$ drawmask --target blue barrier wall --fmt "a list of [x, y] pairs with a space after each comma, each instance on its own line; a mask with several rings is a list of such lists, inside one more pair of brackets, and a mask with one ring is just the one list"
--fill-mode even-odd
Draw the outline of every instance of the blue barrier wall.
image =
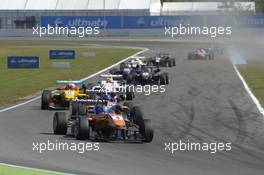
[[166, 26], [179, 26], [179, 24], [185, 25], [196, 26], [206, 26], [210, 27], [215, 26], [230, 26], [235, 27], [258, 28], [264, 28], [264, 13], [259, 15], [235, 15], [229, 16], [225, 15], [219, 16], [214, 15], [206, 16], [200, 15], [192, 16], [188, 15], [180, 16], [105, 16], [107, 17], [99, 16], [41, 16], [41, 26], [47, 27], [49, 23], [49, 25], [54, 26], [56, 25], [64, 27], [97, 27], [109, 29], [134, 29], [163, 28]]

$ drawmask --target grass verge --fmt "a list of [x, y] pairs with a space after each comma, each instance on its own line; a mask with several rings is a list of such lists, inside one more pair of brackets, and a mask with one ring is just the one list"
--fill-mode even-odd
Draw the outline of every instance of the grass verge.
[[264, 105], [264, 64], [249, 64], [245, 65], [239, 65], [238, 68], [240, 72], [246, 81], [250, 88], [254, 94], [258, 99], [263, 107]]
[[29, 169], [25, 168], [16, 167], [5, 165], [0, 165], [0, 175], [59, 175], [59, 174], [46, 171]]
[[[15, 102], [26, 96], [28, 96], [40, 91], [48, 87], [55, 87], [55, 81], [59, 79], [66, 80], [77, 80], [96, 72], [117, 62], [141, 50], [140, 49], [128, 48], [97, 47], [90, 45], [85, 45], [81, 42], [73, 45], [69, 43], [69, 41], [60, 42], [48, 41], [21, 42], [11, 41], [0, 41], [0, 106], [10, 104]], [[39, 69], [7, 69], [7, 56], [40, 56], [41, 68]], [[57, 50], [55, 49], [62, 50], [72, 49], [76, 51], [76, 60], [49, 60], [49, 50]], [[52, 68], [52, 62], [70, 62], [70, 68]], [[95, 52], [96, 56], [94, 57], [84, 57], [82, 52]]]

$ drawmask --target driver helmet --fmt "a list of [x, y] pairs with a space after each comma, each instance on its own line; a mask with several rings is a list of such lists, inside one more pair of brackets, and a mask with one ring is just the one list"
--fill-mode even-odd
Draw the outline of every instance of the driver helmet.
[[95, 113], [98, 114], [105, 114], [109, 112], [109, 108], [106, 106], [101, 105], [97, 105], [95, 108]]
[[75, 84], [69, 84], [65, 87], [67, 88], [65, 89], [72, 90], [76, 88]]
[[113, 78], [110, 76], [109, 77], [108, 76], [106, 80], [108, 81], [106, 82], [113, 82]]

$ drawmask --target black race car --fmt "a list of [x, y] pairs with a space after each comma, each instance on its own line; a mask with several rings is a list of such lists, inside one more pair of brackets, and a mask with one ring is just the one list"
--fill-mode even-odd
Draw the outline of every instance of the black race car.
[[145, 63], [149, 66], [154, 66], [167, 67], [171, 67], [176, 66], [176, 62], [175, 58], [173, 58], [169, 55], [171, 54], [165, 53], [160, 53], [158, 54], [154, 57], [147, 58], [145, 59]]
[[153, 85], [151, 84], [164, 85], [169, 84], [169, 79], [168, 74], [167, 72], [163, 72], [158, 68], [160, 67], [152, 66], [143, 66], [141, 67], [133, 70], [126, 78], [126, 83], [128, 84], [132, 84], [137, 85], [135, 84], [146, 85]]

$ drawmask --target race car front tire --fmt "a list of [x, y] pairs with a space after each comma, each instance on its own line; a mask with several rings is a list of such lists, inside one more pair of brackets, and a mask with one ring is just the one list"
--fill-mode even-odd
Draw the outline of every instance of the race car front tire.
[[84, 140], [89, 139], [89, 130], [90, 130], [89, 126], [89, 122], [86, 115], [81, 115], [77, 118], [75, 126], [75, 130], [74, 135], [75, 133], [75, 138], [78, 140]]
[[143, 121], [144, 125], [142, 126], [145, 128], [140, 129], [144, 132], [142, 134], [144, 138], [144, 140], [143, 138], [144, 142], [148, 142], [146, 143], [152, 142], [154, 135], [154, 131], [152, 127], [150, 119], [144, 119]]
[[53, 128], [54, 134], [59, 135], [66, 135], [67, 131], [67, 116], [66, 112], [55, 112], [53, 120]]

